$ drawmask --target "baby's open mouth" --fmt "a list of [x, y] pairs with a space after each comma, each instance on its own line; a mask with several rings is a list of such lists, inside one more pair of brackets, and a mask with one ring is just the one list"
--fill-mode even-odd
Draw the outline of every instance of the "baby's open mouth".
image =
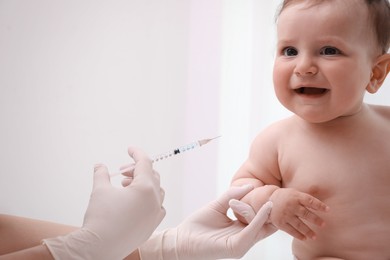
[[305, 87], [302, 87], [295, 90], [295, 92], [299, 94], [310, 95], [320, 95], [324, 94], [329, 90], [324, 88]]

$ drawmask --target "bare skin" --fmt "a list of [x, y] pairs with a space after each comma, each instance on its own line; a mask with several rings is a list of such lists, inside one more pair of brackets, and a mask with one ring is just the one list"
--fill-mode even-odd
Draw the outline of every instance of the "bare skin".
[[[337, 120], [326, 126], [320, 126], [316, 124], [310, 124], [295, 116], [277, 123], [271, 126], [255, 139], [252, 147], [251, 154], [255, 160], [249, 160], [252, 166], [265, 164], [263, 157], [265, 153], [275, 153], [279, 155], [279, 161], [276, 156], [271, 164], [276, 165], [280, 168], [280, 172], [272, 176], [273, 182], [279, 182], [279, 188], [272, 194], [271, 199], [274, 204], [274, 209], [271, 215], [271, 221], [279, 228], [303, 239], [295, 239], [293, 243], [293, 252], [298, 259], [315, 259], [320, 257], [331, 256], [341, 259], [390, 259], [390, 251], [388, 244], [390, 236], [390, 192], [388, 188], [390, 184], [390, 166], [388, 158], [390, 158], [390, 109], [386, 107], [368, 106], [355, 116]], [[330, 207], [329, 211], [325, 212], [309, 210], [301, 215], [290, 216], [286, 209], [291, 202], [291, 195], [298, 191], [312, 195], [320, 200]], [[309, 214], [315, 215], [324, 222], [324, 226], [318, 226], [304, 219]], [[298, 217], [310, 229], [305, 229], [297, 223], [295, 232], [300, 229], [301, 234], [295, 234], [290, 228]], [[244, 198], [256, 208], [253, 196], [258, 196], [254, 193]], [[250, 166], [248, 161], [237, 174], [241, 173], [244, 168]], [[315, 239], [311, 239], [311, 231], [315, 235]], [[306, 239], [301, 236], [310, 233]], [[277, 131], [284, 128], [290, 131]], [[239, 177], [235, 183], [241, 182]], [[376, 162], [368, 165], [369, 161]], [[259, 187], [258, 192], [263, 190]]]
[[[42, 239], [56, 236], [65, 235], [77, 229], [77, 227], [65, 225], [57, 223], [33, 219], [15, 216], [0, 214], [0, 259], [37, 259], [41, 260], [46, 259], [48, 260], [53, 258], [46, 246], [41, 244]], [[137, 260], [141, 259], [137, 250], [125, 258], [125, 260]]]
[[363, 104], [364, 92], [376, 93], [389, 73], [390, 55], [380, 53], [366, 19], [368, 11], [363, 1], [346, 0], [341, 1], [326, 1], [316, 6], [308, 6], [306, 1], [299, 1], [289, 6], [281, 13], [278, 23], [278, 52], [275, 60], [274, 75], [275, 92], [281, 103], [296, 115], [271, 125], [257, 136], [252, 144], [249, 156], [233, 178], [232, 185], [251, 183], [259, 187], [242, 199], [256, 210], [267, 200], [271, 200], [274, 205], [270, 218], [273, 225], [295, 237], [293, 244], [293, 253], [298, 260], [329, 259], [369, 259], [390, 260], [390, 206], [390, 107]]
[[0, 214], [0, 255], [36, 246], [41, 244], [41, 240], [44, 238], [67, 234], [77, 229], [75, 227], [67, 226], [40, 220], [31, 219], [22, 217]]
[[53, 258], [51, 254], [45, 245], [42, 245], [41, 240], [44, 238], [61, 235], [64, 235], [77, 229], [74, 227], [58, 224], [45, 221], [15, 216], [0, 214], [0, 259], [45, 259], [49, 260]]

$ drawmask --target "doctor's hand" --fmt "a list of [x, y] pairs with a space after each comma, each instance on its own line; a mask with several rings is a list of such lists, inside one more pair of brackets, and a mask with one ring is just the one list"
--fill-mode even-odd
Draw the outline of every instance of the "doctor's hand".
[[165, 209], [161, 206], [164, 198], [164, 193], [160, 186], [160, 182], [159, 175], [153, 170], [151, 161], [142, 151], [133, 148], [129, 148], [128, 153], [135, 161], [133, 173], [133, 179], [129, 186], [118, 188], [111, 185], [107, 168], [103, 165], [96, 165], [94, 171], [94, 177], [93, 188], [87, 210], [84, 217], [84, 222], [82, 228], [67, 235], [43, 240], [51, 252], [55, 259], [123, 259], [144, 242], [148, 239], [165, 215]]
[[275, 231], [274, 227], [270, 225], [265, 225], [270, 213], [272, 205], [270, 202], [264, 205], [253, 219], [249, 225], [246, 225], [237, 220], [232, 220], [226, 215], [229, 208], [229, 202], [233, 199], [240, 199], [253, 189], [250, 185], [239, 187], [232, 187], [219, 198], [196, 212], [177, 227], [156, 234], [138, 249], [142, 260], [152, 260], [156, 259], [173, 260], [203, 260], [225, 258], [240, 258], [257, 242]]

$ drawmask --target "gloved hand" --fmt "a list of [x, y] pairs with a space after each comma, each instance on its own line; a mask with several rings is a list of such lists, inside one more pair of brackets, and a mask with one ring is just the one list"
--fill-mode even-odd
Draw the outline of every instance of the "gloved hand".
[[84, 217], [84, 222], [82, 228], [67, 235], [43, 240], [49, 249], [55, 259], [72, 259], [115, 260], [123, 259], [140, 245], [148, 239], [165, 215], [165, 209], [161, 206], [164, 198], [164, 193], [160, 186], [160, 182], [159, 175], [153, 170], [151, 161], [144, 153], [137, 149], [129, 148], [128, 153], [135, 161], [135, 167], [133, 173], [133, 180], [129, 186], [122, 188], [118, 188], [111, 185], [107, 168], [103, 165], [95, 165], [93, 188], [87, 210]]
[[240, 199], [254, 188], [249, 185], [239, 187], [232, 187], [219, 198], [196, 212], [177, 227], [155, 234], [145, 243], [139, 249], [140, 256], [142, 260], [207, 260], [225, 258], [240, 258], [257, 242], [275, 231], [274, 227], [263, 224], [268, 220], [272, 205], [271, 202], [266, 203], [259, 211], [249, 225], [242, 224], [240, 221], [231, 219], [226, 215], [229, 208], [229, 201], [232, 199]]

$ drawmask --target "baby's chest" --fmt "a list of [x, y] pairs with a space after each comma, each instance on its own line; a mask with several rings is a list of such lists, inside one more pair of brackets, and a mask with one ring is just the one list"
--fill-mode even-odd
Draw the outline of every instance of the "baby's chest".
[[371, 145], [367, 146], [352, 146], [322, 143], [314, 145], [301, 145], [299, 149], [291, 149], [287, 148], [281, 155], [279, 161], [279, 165], [284, 187], [292, 187], [320, 198], [327, 198], [339, 193], [345, 196], [352, 196], [356, 198], [356, 191], [382, 194], [384, 193], [389, 194], [388, 189], [390, 185], [390, 146], [385, 145], [376, 147]]

